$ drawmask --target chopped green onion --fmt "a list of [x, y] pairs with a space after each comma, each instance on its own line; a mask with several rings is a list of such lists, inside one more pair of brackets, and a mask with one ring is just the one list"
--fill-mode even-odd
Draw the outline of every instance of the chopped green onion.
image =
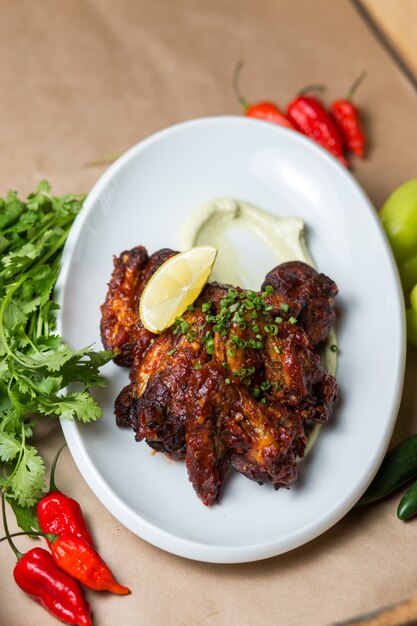
[[255, 309], [254, 308], [254, 303], [250, 300], [249, 299], [245, 299], [242, 304], [244, 305], [247, 310]]
[[266, 324], [264, 327], [265, 332], [272, 336], [274, 336], [278, 334], [278, 326], [275, 324]]

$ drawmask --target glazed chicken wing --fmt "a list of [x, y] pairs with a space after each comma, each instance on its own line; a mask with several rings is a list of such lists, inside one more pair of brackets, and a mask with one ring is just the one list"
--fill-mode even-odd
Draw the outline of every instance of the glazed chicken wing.
[[335, 322], [335, 297], [338, 292], [336, 284], [324, 274], [318, 273], [311, 266], [299, 261], [293, 261], [279, 265], [268, 273], [263, 284], [262, 289], [269, 284], [274, 290], [269, 299], [274, 305], [275, 310], [280, 310], [278, 305], [285, 301], [289, 307], [286, 315], [294, 315], [297, 319], [299, 324], [305, 331], [314, 347], [324, 341]]
[[101, 322], [100, 327], [102, 342], [105, 349], [113, 351], [116, 355], [115, 362], [119, 365], [131, 367], [136, 353], [141, 354], [146, 350], [152, 339], [153, 335], [143, 327], [138, 312], [141, 293], [151, 276], [165, 261], [176, 253], [169, 249], [161, 249], [149, 257], [145, 248], [140, 245], [129, 251], [125, 251], [118, 257], [114, 257], [114, 268], [105, 302], [101, 308]]
[[332, 280], [303, 263], [285, 263], [268, 273], [260, 293], [215, 283], [207, 284], [194, 304], [168, 329], [157, 336], [144, 329], [139, 316], [140, 296], [152, 273], [175, 252], [163, 249], [149, 257], [143, 247], [124, 252], [117, 259], [102, 312], [101, 330], [104, 347], [115, 350], [117, 364], [130, 366], [130, 382], [120, 393], [114, 405], [117, 425], [132, 428], [137, 441], [145, 440], [152, 448], [176, 459], [185, 458], [189, 478], [203, 504], [210, 505], [217, 501], [226, 472], [232, 467], [247, 477], [260, 483], [269, 482], [276, 488], [290, 486], [297, 477], [297, 462], [304, 454], [308, 433], [314, 423], [323, 423], [329, 418], [338, 393], [335, 378], [327, 374], [314, 347], [325, 339], [334, 321], [334, 298], [338, 290]]

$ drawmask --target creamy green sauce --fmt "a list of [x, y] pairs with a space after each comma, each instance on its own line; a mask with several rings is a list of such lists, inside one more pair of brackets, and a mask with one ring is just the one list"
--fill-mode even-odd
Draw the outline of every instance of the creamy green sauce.
[[[180, 235], [179, 244], [181, 249], [186, 249], [197, 245], [208, 244], [215, 246], [219, 252], [210, 279], [220, 282], [236, 285], [249, 289], [258, 289], [265, 276], [272, 268], [281, 263], [296, 260], [303, 261], [315, 268], [314, 262], [306, 242], [304, 222], [300, 217], [279, 217], [262, 210], [247, 202], [231, 198], [216, 198], [197, 207], [183, 225]], [[337, 353], [331, 350], [331, 345], [338, 345], [334, 327], [330, 333], [321, 355], [323, 365], [329, 374], [335, 375], [337, 367]]]

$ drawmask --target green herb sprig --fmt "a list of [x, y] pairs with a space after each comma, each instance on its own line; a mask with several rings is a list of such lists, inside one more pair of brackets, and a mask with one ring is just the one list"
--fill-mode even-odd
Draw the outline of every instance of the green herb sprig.
[[[81, 208], [84, 197], [70, 195], [54, 197], [48, 183], [43, 180], [26, 201], [20, 200], [15, 192], [10, 192], [5, 199], [0, 198], [0, 461], [1, 467], [0, 486], [14, 510], [20, 526], [27, 531], [31, 524], [28, 509], [35, 504], [44, 487], [45, 463], [34, 446], [29, 443], [42, 414], [67, 419], [76, 418], [84, 422], [95, 420], [103, 413], [89, 392], [90, 387], [104, 387], [105, 381], [99, 372], [101, 366], [111, 359], [112, 354], [105, 351], [94, 352], [90, 346], [74, 352], [56, 332], [55, 312], [58, 307], [53, 301], [52, 295], [59, 271], [62, 249], [74, 220]], [[61, 391], [71, 383], [77, 383], [77, 390], [65, 395]]]

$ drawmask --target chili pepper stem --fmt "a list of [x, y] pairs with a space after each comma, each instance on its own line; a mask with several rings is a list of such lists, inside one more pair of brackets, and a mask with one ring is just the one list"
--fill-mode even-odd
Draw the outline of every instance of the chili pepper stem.
[[355, 80], [351, 86], [346, 97], [346, 100], [351, 101], [353, 98], [353, 96], [359, 86], [363, 81], [367, 75], [367, 71], [365, 70], [361, 72], [361, 73]]
[[297, 95], [300, 96], [304, 95], [313, 91], [319, 91], [321, 92], [326, 90], [325, 85], [321, 84], [311, 84], [305, 86], [298, 91]]
[[248, 101], [243, 97], [240, 91], [239, 84], [239, 79], [241, 71], [244, 65], [244, 64], [241, 60], [236, 66], [234, 71], [233, 78], [233, 90], [235, 94], [236, 98], [241, 105], [245, 112], [249, 109], [250, 105]]
[[2, 542], [6, 540], [9, 540], [9, 538], [20, 536], [41, 536], [47, 538], [52, 544], [58, 537], [58, 535], [50, 533], [45, 533], [37, 531], [34, 531], [30, 533], [24, 532], [26, 531], [21, 531], [13, 533], [9, 533], [8, 530], [6, 536], [0, 538], [0, 542]]
[[2, 510], [2, 516], [4, 528], [6, 535], [5, 540], [6, 538], [18, 561], [23, 557], [23, 553], [20, 552], [12, 541], [8, 526], [6, 513], [5, 500], [5, 495], [3, 490], [1, 490]]
[[57, 462], [61, 452], [66, 445], [66, 441], [60, 448], [57, 452], [54, 458], [51, 469], [50, 480], [49, 492], [56, 491], [57, 489], [55, 482], [55, 471]]

